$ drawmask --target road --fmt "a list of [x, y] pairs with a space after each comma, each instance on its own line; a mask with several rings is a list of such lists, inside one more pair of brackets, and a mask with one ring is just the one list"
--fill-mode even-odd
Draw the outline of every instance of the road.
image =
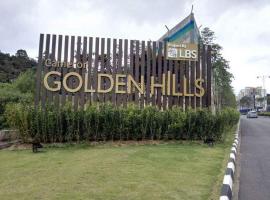
[[238, 196], [239, 200], [270, 200], [270, 118], [262, 117], [257, 118], [259, 119], [247, 119], [246, 116], [241, 116], [241, 124], [240, 128], [241, 134], [240, 159], [240, 180], [239, 191]]

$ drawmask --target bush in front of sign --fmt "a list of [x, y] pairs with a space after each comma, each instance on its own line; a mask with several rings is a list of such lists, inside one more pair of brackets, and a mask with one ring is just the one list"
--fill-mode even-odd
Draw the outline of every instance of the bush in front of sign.
[[80, 110], [74, 111], [70, 104], [58, 109], [51, 105], [46, 105], [45, 109], [27, 104], [22, 104], [11, 104], [7, 105], [5, 115], [11, 127], [17, 128], [20, 132], [23, 141], [31, 141], [36, 140], [47, 143], [58, 142], [106, 141], [125, 140], [203, 140], [210, 138], [217, 141], [222, 139], [226, 130], [236, 124], [239, 118], [239, 113], [232, 109], [226, 109], [214, 114], [207, 109], [197, 110], [188, 109], [185, 111], [178, 107], [165, 111], [161, 111], [154, 107], [148, 106], [141, 108], [131, 104], [126, 107], [118, 106], [114, 106], [111, 104], [98, 104], [89, 106], [84, 110]]

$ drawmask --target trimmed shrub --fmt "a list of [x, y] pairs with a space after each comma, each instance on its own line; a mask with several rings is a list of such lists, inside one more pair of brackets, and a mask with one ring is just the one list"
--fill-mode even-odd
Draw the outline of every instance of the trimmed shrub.
[[5, 116], [11, 127], [17, 128], [20, 132], [21, 137], [24, 141], [35, 140], [48, 143], [53, 142], [65, 142], [98, 141], [131, 140], [203, 140], [207, 138], [212, 138], [216, 140], [221, 140], [224, 134], [228, 128], [234, 126], [238, 121], [239, 117], [239, 113], [233, 109], [228, 108], [214, 114], [206, 109], [196, 110], [189, 109], [185, 111], [178, 107], [174, 107], [172, 110], [161, 111], [154, 107], [148, 106], [142, 109], [135, 105], [129, 105], [125, 108], [121, 106], [117, 107], [110, 104], [102, 104], [90, 105], [84, 110], [80, 110], [74, 111], [70, 104], [58, 109], [50, 105], [46, 105], [44, 110], [40, 107], [35, 108], [33, 105], [19, 103], [17, 104], [7, 104], [6, 109]]

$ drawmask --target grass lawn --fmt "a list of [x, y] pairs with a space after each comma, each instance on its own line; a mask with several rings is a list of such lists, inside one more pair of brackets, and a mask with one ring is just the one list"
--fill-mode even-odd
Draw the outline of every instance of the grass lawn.
[[6, 200], [11, 199], [82, 199], [105, 200], [151, 200], [190, 199], [194, 200], [199, 199], [218, 199], [219, 192], [232, 141], [233, 134], [230, 134], [225, 143], [216, 145], [212, 148], [205, 145], [190, 142], [180, 143], [164, 143], [153, 145], [148, 144], [144, 145], [128, 145], [118, 146], [110, 144], [93, 146], [81, 145], [77, 145], [72, 147], [56, 148], [46, 148], [45, 152], [34, 154], [29, 150], [0, 150], [0, 199]]

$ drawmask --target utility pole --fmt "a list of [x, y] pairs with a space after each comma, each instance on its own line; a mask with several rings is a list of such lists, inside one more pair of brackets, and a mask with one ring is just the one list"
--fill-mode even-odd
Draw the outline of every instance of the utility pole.
[[266, 99], [266, 95], [267, 97], [265, 86], [265, 82], [267, 78], [270, 78], [270, 76], [266, 75], [261, 75], [263, 76], [257, 76], [257, 79], [262, 79], [263, 87], [263, 97], [264, 101], [263, 106], [264, 104], [264, 109], [265, 111], [267, 106]]

